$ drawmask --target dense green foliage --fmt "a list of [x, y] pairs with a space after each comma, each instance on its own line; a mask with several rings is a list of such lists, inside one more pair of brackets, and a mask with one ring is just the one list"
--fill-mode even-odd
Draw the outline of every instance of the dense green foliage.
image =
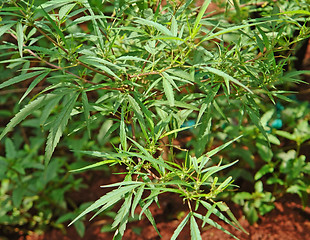
[[[232, 194], [233, 201], [243, 205], [251, 222], [255, 222], [259, 215], [272, 210], [274, 198], [286, 192], [298, 194], [306, 203], [309, 184], [310, 165], [300, 153], [300, 147], [310, 139], [309, 107], [289, 98], [291, 88], [299, 79], [300, 72], [294, 70], [293, 55], [299, 44], [310, 35], [308, 24], [310, 14], [308, 1], [268, 1], [264, 3], [235, 1], [216, 1], [223, 11], [204, 14], [211, 1], [207, 0], [199, 7], [192, 1], [167, 1], [166, 5], [153, 1], [108, 1], [64, 0], [38, 1], [3, 1], [0, 11], [1, 61], [5, 79], [0, 83], [0, 89], [27, 86], [21, 97], [2, 94], [14, 101], [14, 115], [1, 132], [0, 139], [4, 139], [5, 156], [0, 158], [1, 199], [0, 210], [5, 217], [0, 218], [0, 224], [23, 224], [30, 219], [21, 213], [33, 208], [40, 208], [57, 200], [68, 213], [64, 193], [79, 186], [80, 181], [74, 179], [72, 174], [105, 165], [109, 166], [120, 165], [125, 176], [123, 181], [104, 186], [114, 188], [82, 211], [74, 220], [71, 213], [57, 222], [69, 219], [81, 225], [80, 218], [99, 208], [96, 216], [118, 203], [122, 203], [114, 219], [115, 239], [122, 239], [129, 218], [136, 216], [136, 209], [140, 206], [139, 219], [144, 214], [157, 231], [156, 223], [148, 206], [154, 203], [161, 204], [157, 197], [164, 192], [174, 192], [183, 199], [190, 210], [173, 234], [172, 239], [176, 239], [186, 224], [190, 225], [192, 239], [201, 239], [197, 219], [229, 233], [209, 217], [213, 214], [238, 229], [244, 231], [225, 203], [218, 198], [219, 194], [226, 197]], [[254, 192], [229, 193], [233, 180], [242, 178], [256, 186]], [[296, 142], [296, 150], [278, 148], [283, 138]], [[262, 178], [267, 178], [265, 183], [277, 186], [273, 193], [264, 191]], [[82, 159], [88, 156], [97, 157], [99, 161], [86, 166]], [[26, 128], [27, 142], [18, 137], [20, 124]], [[48, 224], [52, 214], [47, 211], [40, 219]], [[253, 156], [259, 156], [263, 163], [258, 170]], [[190, 135], [190, 141], [182, 142], [183, 134]], [[62, 156], [69, 148], [75, 153]], [[197, 211], [198, 207], [205, 209], [204, 215]], [[12, 112], [2, 111], [4, 117]], [[41, 147], [46, 141], [44, 154]], [[290, 111], [298, 111], [292, 117]]]

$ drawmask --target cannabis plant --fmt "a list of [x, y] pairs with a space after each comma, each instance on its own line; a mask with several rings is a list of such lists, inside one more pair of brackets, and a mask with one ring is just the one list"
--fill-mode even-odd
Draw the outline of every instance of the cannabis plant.
[[[188, 207], [188, 212], [175, 231], [171, 239], [176, 239], [184, 227], [189, 224], [192, 239], [201, 239], [199, 223], [208, 224], [232, 235], [211, 218], [212, 214], [239, 230], [246, 232], [237, 221], [226, 204], [217, 198], [218, 194], [232, 187], [233, 178], [220, 172], [237, 162], [220, 156], [220, 151], [231, 144], [240, 144], [243, 134], [241, 126], [251, 124], [257, 133], [262, 133], [264, 142], [268, 145], [268, 134], [260, 120], [259, 100], [275, 102], [277, 98], [285, 98], [285, 92], [276, 88], [287, 81], [295, 81], [294, 75], [286, 76], [283, 68], [288, 62], [275, 59], [278, 55], [289, 56], [291, 45], [309, 36], [309, 29], [302, 23], [309, 11], [289, 11], [273, 0], [259, 5], [255, 1], [240, 5], [238, 1], [227, 1], [223, 11], [205, 13], [211, 1], [207, 0], [199, 7], [194, 1], [155, 1], [129, 0], [115, 1], [57, 0], [43, 1], [10, 0], [2, 2], [0, 30], [1, 42], [1, 62], [6, 68], [14, 70], [15, 74], [0, 84], [0, 89], [27, 83], [27, 88], [19, 101], [20, 109], [3, 130], [0, 139], [6, 136], [27, 117], [36, 116], [37, 123], [46, 135], [45, 164], [50, 164], [59, 141], [69, 135], [78, 137], [86, 133], [90, 139], [106, 139], [104, 146], [79, 152], [99, 158], [98, 162], [76, 170], [82, 171], [104, 165], [120, 165], [125, 178], [120, 182], [102, 186], [111, 190], [79, 214], [74, 221], [99, 208], [94, 217], [120, 202], [122, 202], [112, 225], [115, 230], [115, 239], [122, 239], [128, 219], [138, 212], [140, 220], [144, 214], [160, 235], [149, 207], [154, 203], [160, 204], [159, 195], [168, 192], [178, 195]], [[220, 128], [224, 137], [213, 146], [213, 132]], [[190, 133], [190, 143], [182, 143], [182, 133]], [[255, 19], [245, 13], [258, 11], [260, 16]], [[230, 135], [224, 134], [227, 127], [234, 127], [234, 132]]]

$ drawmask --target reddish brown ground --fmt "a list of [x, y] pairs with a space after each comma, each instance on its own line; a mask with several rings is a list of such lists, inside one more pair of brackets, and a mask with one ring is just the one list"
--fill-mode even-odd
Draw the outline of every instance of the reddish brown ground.
[[[242, 240], [306, 240], [310, 239], [310, 206], [303, 209], [298, 197], [288, 195], [275, 203], [276, 208], [271, 212], [261, 217], [257, 224], [251, 226], [242, 215], [241, 207], [233, 204], [229, 204], [231, 209], [244, 228], [249, 232], [249, 235], [238, 231], [232, 227], [220, 221], [218, 223]], [[182, 215], [187, 213], [186, 207], [179, 198], [174, 195], [166, 194], [160, 197], [161, 209], [155, 205], [151, 206], [151, 210], [154, 216], [163, 240], [170, 239], [174, 231], [182, 220]], [[86, 232], [83, 238], [79, 237], [74, 227], [68, 227], [66, 234], [58, 230], [51, 230], [40, 236], [34, 234], [23, 237], [19, 237], [18, 240], [108, 240], [113, 239], [113, 233], [107, 233], [101, 232], [102, 226], [111, 223], [112, 219], [100, 217], [97, 217], [90, 222], [86, 221]], [[129, 223], [123, 239], [126, 240], [157, 240], [161, 239], [145, 217], [140, 221]], [[91, 189], [83, 190], [83, 193], [76, 193], [71, 196], [82, 200], [86, 198], [94, 200], [98, 198], [103, 192], [98, 191], [98, 185], [106, 184], [107, 178], [98, 182], [98, 175], [96, 174], [97, 183], [92, 185]], [[206, 226], [202, 231], [202, 239], [223, 240], [234, 239], [214, 227]], [[178, 238], [178, 240], [186, 240], [190, 239], [189, 227], [187, 224]], [[134, 233], [140, 230], [140, 234]], [[89, 179], [90, 182], [95, 179]]]

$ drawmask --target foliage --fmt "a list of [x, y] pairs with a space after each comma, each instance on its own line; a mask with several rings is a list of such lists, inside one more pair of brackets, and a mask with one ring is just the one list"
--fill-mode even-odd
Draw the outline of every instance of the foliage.
[[[279, 123], [270, 122], [274, 111], [262, 116], [263, 106], [268, 102], [275, 104], [281, 99], [288, 100], [286, 92], [280, 88], [300, 81], [298, 77], [302, 72], [285, 72], [284, 66], [291, 70], [291, 49], [308, 37], [310, 32], [308, 27], [309, 9], [304, 9], [304, 1], [271, 1], [261, 4], [250, 1], [246, 4], [240, 4], [236, 1], [226, 3], [226, 8], [235, 10], [213, 14], [204, 15], [211, 1], [206, 0], [201, 7], [196, 7], [193, 1], [170, 1], [164, 6], [155, 1], [107, 1], [102, 4], [86, 0], [19, 1], [12, 0], [2, 3], [0, 34], [8, 38], [1, 45], [2, 64], [18, 73], [0, 84], [0, 89], [27, 83], [27, 89], [18, 102], [23, 105], [3, 130], [0, 139], [10, 134], [18, 124], [31, 116], [36, 116], [36, 126], [47, 132], [45, 150], [45, 172], [57, 163], [57, 157], [52, 157], [61, 139], [69, 144], [73, 137], [95, 139], [100, 143], [75, 152], [76, 156], [87, 155], [100, 158], [99, 162], [74, 170], [81, 171], [105, 165], [120, 165], [126, 168], [124, 181], [103, 186], [113, 189], [82, 211], [72, 223], [94, 210], [99, 209], [95, 216], [121, 201], [123, 202], [114, 219], [115, 239], [122, 239], [129, 218], [135, 214], [136, 209], [141, 208], [139, 219], [144, 214], [160, 235], [149, 207], [153, 203], [160, 204], [158, 196], [166, 192], [171, 192], [180, 196], [188, 206], [189, 212], [174, 232], [172, 239], [176, 239], [186, 224], [189, 223], [192, 239], [201, 239], [197, 219], [231, 234], [210, 218], [211, 213], [237, 229], [245, 232], [224, 202], [218, 200], [217, 196], [231, 186], [233, 178], [224, 174], [224, 170], [237, 162], [218, 152], [224, 149], [239, 149], [237, 156], [245, 152], [243, 164], [255, 165], [252, 156], [256, 150], [251, 145], [253, 141], [258, 154], [269, 165], [273, 156], [270, 146], [278, 143], [277, 135], [295, 140], [299, 145], [308, 140], [308, 136], [300, 138], [299, 132], [291, 134], [270, 130]], [[253, 204], [262, 213], [261, 202], [273, 202], [273, 197], [263, 191], [262, 184], [259, 180], [256, 184], [256, 193], [262, 194], [262, 200]], [[308, 166], [303, 157], [297, 156], [293, 159], [287, 157], [286, 164]], [[181, 136], [189, 132], [192, 139], [187, 143], [181, 143]], [[293, 185], [298, 174], [286, 179], [288, 189]], [[254, 178], [258, 180], [267, 173], [259, 169]], [[6, 138], [6, 146], [13, 147], [12, 140]], [[197, 210], [200, 205], [205, 211], [205, 215], [200, 214]], [[247, 199], [257, 199], [254, 192]], [[304, 122], [301, 127], [303, 133], [305, 128]]]
[[[52, 225], [57, 228], [65, 227], [58, 222], [57, 218], [67, 212], [72, 214], [71, 210], [74, 206], [68, 206], [69, 200], [64, 196], [68, 191], [77, 190], [84, 186], [81, 183], [81, 179], [74, 179], [73, 175], [68, 173], [69, 167], [64, 157], [55, 157], [53, 161], [46, 168], [44, 164], [44, 155], [40, 155], [39, 151], [44, 141], [43, 137], [38, 137], [30, 138], [30, 143], [24, 145], [23, 149], [16, 150], [17, 142], [13, 143], [10, 138], [6, 138], [5, 143], [5, 156], [0, 158], [0, 175], [1, 185], [0, 189], [1, 193], [0, 198], [0, 224], [8, 226], [7, 233], [12, 232], [14, 227], [26, 232], [35, 229], [42, 232], [46, 229], [48, 225]], [[78, 221], [75, 225], [79, 233], [83, 235], [81, 226], [82, 222]]]

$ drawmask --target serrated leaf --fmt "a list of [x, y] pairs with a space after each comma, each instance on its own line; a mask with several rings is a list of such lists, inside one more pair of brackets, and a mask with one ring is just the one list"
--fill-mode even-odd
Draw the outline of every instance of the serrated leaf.
[[47, 165], [49, 161], [61, 137], [64, 131], [70, 117], [72, 111], [74, 107], [79, 94], [80, 93], [77, 92], [73, 93], [68, 102], [57, 116], [55, 120], [53, 121], [52, 126], [50, 129], [46, 146], [45, 151], [45, 162]]
[[[155, 219], [154, 219], [152, 214], [150, 210], [148, 209], [147, 208], [144, 212], [145, 215], [148, 219], [156, 231], [158, 235], [162, 238], [162, 237], [156, 225]], [[140, 205], [143, 209], [144, 205], [143, 201], [140, 201]]]
[[[83, 56], [79, 58], [80, 61], [85, 63], [96, 67], [112, 76], [118, 79], [119, 80], [121, 80], [111, 69], [104, 65], [105, 64], [107, 64], [107, 62], [106, 60], [91, 56]], [[115, 66], [114, 63], [113, 66]]]
[[166, 35], [171, 35], [171, 32], [164, 26], [160, 24], [153, 21], [140, 18], [138, 18], [138, 19], [134, 21], [143, 25], [152, 26], [154, 27], [163, 34]]
[[[212, 226], [216, 228], [229, 235], [235, 239], [239, 240], [239, 238], [238, 238], [229, 232], [216, 222], [211, 219], [206, 219], [206, 220], [207, 223]], [[194, 213], [193, 215], [202, 220], [204, 220], [205, 218], [205, 216], [200, 215], [202, 214]], [[235, 226], [232, 223], [229, 225]]]
[[96, 201], [90, 206], [86, 209], [73, 220], [68, 226], [72, 225], [75, 222], [79, 219], [84, 216], [88, 213], [102, 206], [105, 207], [105, 205], [107, 205], [111, 206], [111, 203], [114, 203], [113, 204], [117, 202], [123, 198], [125, 194], [131, 191], [138, 186], [136, 185], [131, 185], [127, 186], [121, 187], [120, 188], [113, 190], [109, 192]]
[[127, 222], [128, 222], [128, 218], [130, 210], [130, 208], [132, 200], [133, 193], [130, 193], [129, 196], [126, 197], [124, 202], [114, 219], [114, 221], [112, 225], [112, 228], [114, 228], [117, 226], [118, 226], [118, 230], [121, 236], [123, 236], [125, 231]]
[[170, 28], [171, 34], [175, 37], [177, 37], [178, 31], [178, 27], [177, 22], [174, 15], [172, 16], [171, 25], [171, 30]]
[[12, 85], [16, 83], [18, 83], [22, 81], [24, 81], [28, 79], [36, 76], [44, 72], [45, 71], [34, 71], [36, 72], [32, 72], [20, 75], [12, 78], [7, 81], [2, 83], [1, 85], [0, 83], [0, 89], [1, 89], [8, 86]]
[[135, 197], [131, 207], [131, 216], [134, 217], [134, 213], [137, 206], [141, 200], [145, 185], [143, 185], [139, 187], [135, 195]]
[[71, 4], [67, 4], [63, 6], [59, 9], [59, 14], [58, 12], [59, 16], [58, 14], [60, 20], [61, 20], [73, 9], [76, 4], [77, 3], [73, 3]]
[[171, 85], [167, 79], [165, 78], [163, 78], [163, 86], [166, 97], [168, 101], [169, 105], [173, 107], [174, 105], [174, 96], [173, 89]]
[[36, 110], [49, 103], [49, 101], [53, 100], [53, 99], [58, 97], [59, 95], [50, 93], [52, 94], [47, 94], [38, 98], [35, 100], [31, 102], [18, 112], [11, 120], [3, 131], [0, 136], [0, 140], [10, 131], [18, 124], [28, 116], [34, 112]]
[[191, 216], [189, 212], [187, 215], [178, 226], [174, 232], [171, 238], [171, 240], [176, 240], [182, 230], [187, 223], [190, 218], [190, 217]]
[[227, 74], [220, 70], [210, 67], [200, 67], [208, 71], [221, 77], [223, 77], [224, 80], [230, 81], [240, 86], [249, 92], [253, 94], [253, 92], [247, 87], [239, 81], [231, 76]]
[[33, 80], [28, 88], [19, 101], [20, 104], [26, 96], [32, 91], [35, 86], [47, 76], [50, 72], [51, 71], [46, 71], [48, 72], [43, 73], [40, 75], [36, 77], [37, 78]]
[[23, 27], [21, 23], [19, 21], [16, 26], [16, 31], [18, 46], [19, 51], [21, 59], [23, 56], [23, 46], [24, 40]]
[[194, 216], [192, 215], [191, 214], [190, 221], [190, 227], [191, 239], [194, 240], [202, 240], [199, 228]]

